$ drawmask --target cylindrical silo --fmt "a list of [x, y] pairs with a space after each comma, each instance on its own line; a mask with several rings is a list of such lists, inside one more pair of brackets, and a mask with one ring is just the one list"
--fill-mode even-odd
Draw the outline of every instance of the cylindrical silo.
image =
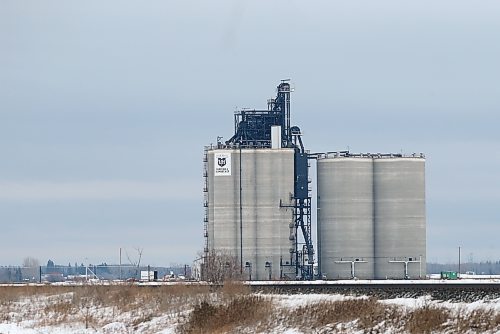
[[375, 249], [375, 275], [377, 279], [394, 278], [400, 279], [405, 277], [405, 268], [407, 268], [407, 278], [414, 278], [425, 277], [426, 271], [426, 233], [425, 210], [425, 159], [418, 157], [375, 157], [373, 166], [374, 172], [374, 197], [375, 201], [374, 212], [375, 223], [374, 227]]
[[[244, 267], [247, 262], [251, 264], [252, 279], [262, 280], [269, 279], [279, 279], [281, 274], [280, 261], [290, 260], [290, 250], [293, 246], [293, 240], [290, 240], [290, 225], [293, 221], [293, 212], [291, 208], [291, 196], [294, 191], [294, 149], [255, 149], [213, 149], [208, 151], [208, 249], [222, 251], [232, 254], [239, 266], [241, 260]], [[249, 269], [245, 268], [245, 278]]]
[[353, 265], [355, 278], [372, 279], [374, 275], [373, 200], [373, 163], [371, 157], [363, 157], [327, 156], [317, 160], [317, 185], [318, 213], [317, 217], [319, 265], [321, 273], [325, 275], [327, 279], [346, 279], [351, 278]]
[[239, 161], [236, 160], [240, 157], [234, 155], [233, 150], [209, 150], [207, 155], [208, 160], [208, 246], [210, 250], [215, 249], [236, 257], [239, 241], [239, 235], [236, 222], [239, 220], [239, 198], [238, 194], [239, 190], [239, 177], [235, 174], [234, 165], [238, 165]]

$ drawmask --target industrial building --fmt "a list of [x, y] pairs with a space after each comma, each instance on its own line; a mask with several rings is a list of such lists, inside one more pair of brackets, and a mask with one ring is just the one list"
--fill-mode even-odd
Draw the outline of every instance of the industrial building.
[[[425, 277], [426, 242], [425, 199], [425, 158], [422, 154], [407, 156], [400, 154], [353, 154], [347, 151], [310, 154], [304, 147], [300, 127], [291, 126], [290, 109], [290, 84], [285, 80], [278, 85], [276, 98], [268, 100], [268, 110], [241, 110], [234, 113], [234, 135], [224, 143], [219, 136], [217, 143], [204, 148], [204, 256], [205, 260], [216, 251], [231, 256], [244, 278], [254, 280], [302, 279], [350, 279], [354, 278], [373, 279]], [[311, 234], [311, 193], [309, 171], [311, 161], [315, 161], [317, 170], [317, 209], [317, 255], [314, 249]]]
[[318, 251], [319, 271], [328, 278], [335, 279], [357, 278], [364, 279], [381, 279], [392, 278], [397, 279], [425, 277], [426, 239], [425, 206], [425, 158], [421, 155], [404, 156], [400, 154], [351, 154], [347, 152], [335, 152], [337, 153], [319, 155], [317, 162], [317, 203]]

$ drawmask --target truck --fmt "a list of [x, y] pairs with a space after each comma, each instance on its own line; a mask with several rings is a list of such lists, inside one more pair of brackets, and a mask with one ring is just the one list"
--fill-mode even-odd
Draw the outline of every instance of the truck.
[[151, 271], [141, 271], [141, 279], [139, 280], [144, 281], [156, 281], [158, 278], [158, 271], [154, 270], [149, 270]]
[[457, 272], [451, 271], [443, 271], [439, 274], [441, 274], [441, 279], [446, 280], [457, 280], [458, 278], [458, 276]]

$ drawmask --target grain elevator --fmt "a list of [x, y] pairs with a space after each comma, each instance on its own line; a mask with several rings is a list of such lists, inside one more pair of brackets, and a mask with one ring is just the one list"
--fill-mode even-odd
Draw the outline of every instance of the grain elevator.
[[[423, 154], [412, 155], [371, 153], [355, 154], [345, 151], [311, 154], [304, 146], [300, 128], [291, 125], [290, 108], [290, 83], [285, 80], [278, 85], [276, 97], [268, 100], [266, 110], [241, 110], [234, 113], [234, 135], [224, 142], [218, 138], [217, 143], [204, 148], [204, 262], [216, 251], [228, 255], [237, 265], [243, 278], [253, 280], [336, 279], [394, 279], [425, 278], [426, 240], [425, 199], [425, 158]], [[315, 185], [317, 194], [317, 255], [314, 249], [311, 233], [311, 185]], [[316, 167], [317, 179], [312, 183], [308, 172], [312, 162]]]
[[239, 264], [242, 273], [255, 280], [280, 279], [313, 278], [314, 253], [311, 237], [311, 198], [309, 193], [308, 164], [308, 156], [303, 146], [300, 129], [296, 126], [291, 126], [290, 113], [290, 85], [286, 80], [278, 85], [276, 98], [268, 100], [268, 110], [241, 110], [234, 114], [235, 133], [229, 140], [205, 147], [204, 159], [205, 195], [205, 256], [210, 256], [212, 249], [231, 255]]

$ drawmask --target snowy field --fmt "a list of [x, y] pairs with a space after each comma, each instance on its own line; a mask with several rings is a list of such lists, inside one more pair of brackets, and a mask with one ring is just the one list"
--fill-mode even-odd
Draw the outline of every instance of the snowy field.
[[[500, 275], [473, 275], [461, 274], [461, 279], [457, 280], [446, 280], [440, 279], [440, 274], [431, 274], [428, 279], [403, 280], [397, 279], [375, 280], [352, 279], [346, 280], [324, 280], [302, 281], [292, 281], [288, 280], [284, 281], [275, 280], [267, 281], [244, 281], [243, 284], [250, 285], [392, 285], [411, 284], [415, 285], [430, 284], [441, 284], [445, 285], [454, 284], [485, 284], [500, 285]], [[69, 281], [50, 283], [53, 286], [79, 286], [92, 284], [101, 285], [129, 285], [131, 284], [123, 281], [111, 281], [95, 279], [90, 279], [86, 281], [75, 282]], [[170, 286], [183, 285], [202, 286], [209, 283], [197, 281], [157, 281], [151, 282], [141, 281], [133, 283], [140, 286]], [[27, 285], [34, 286], [47, 286], [47, 283], [0, 283], [0, 287]]]
[[108, 286], [60, 287], [0, 287], [0, 334], [97, 333], [208, 333], [212, 332], [255, 333], [363, 333], [367, 331], [378, 333], [421, 333], [429, 330], [435, 333], [500, 333], [500, 299], [485, 299], [470, 303], [458, 303], [447, 301], [433, 300], [427, 296], [416, 298], [399, 298], [379, 300], [366, 296], [349, 296], [334, 294], [306, 294], [284, 295], [250, 293], [247, 287], [233, 284], [214, 292], [204, 287], [169, 286], [165, 287]]

